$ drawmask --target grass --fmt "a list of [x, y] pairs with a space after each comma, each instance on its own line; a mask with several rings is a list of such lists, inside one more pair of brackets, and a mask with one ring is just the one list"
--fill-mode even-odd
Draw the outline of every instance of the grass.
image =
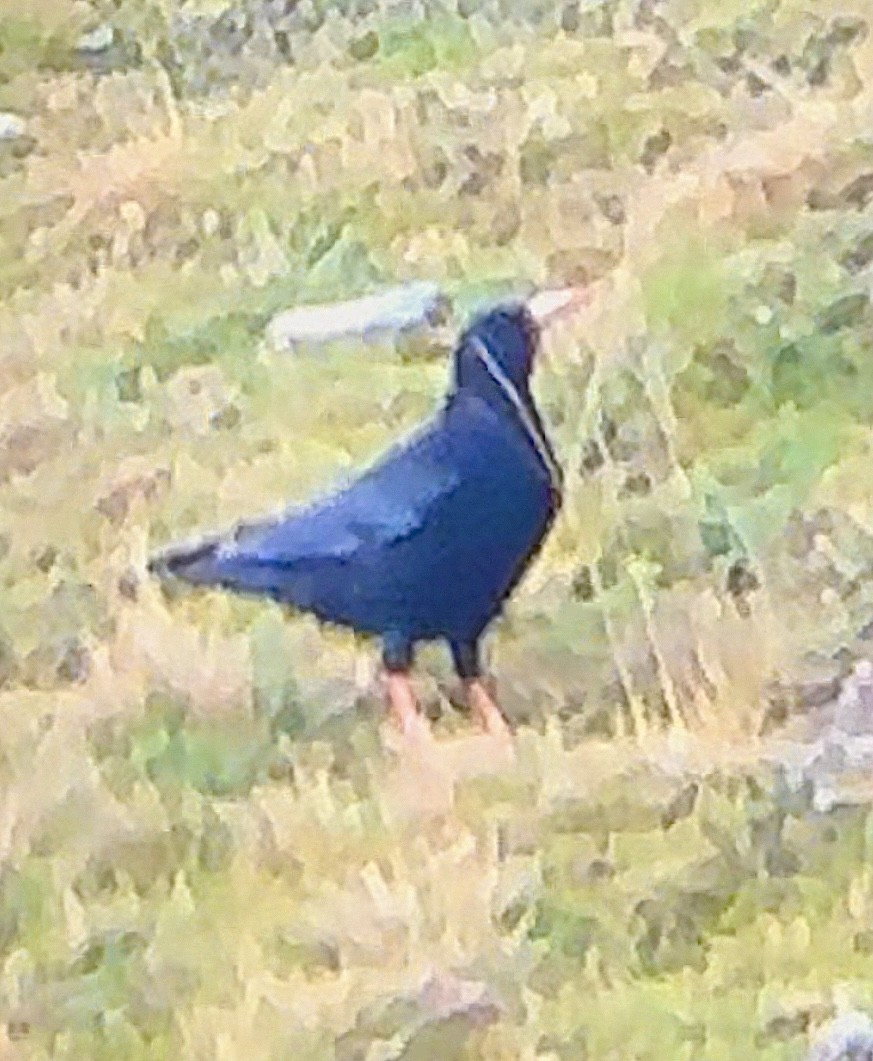
[[[801, 1058], [811, 1032], [844, 1005], [870, 1006], [869, 797], [824, 811], [797, 779], [759, 760], [769, 730], [807, 705], [859, 655], [871, 606], [870, 365], [873, 161], [865, 124], [873, 83], [873, 45], [861, 0], [820, 11], [794, 0], [763, 4], [663, 3], [432, 5], [411, 20], [397, 4], [192, 5], [0, 4], [0, 104], [27, 120], [27, 137], [0, 143], [0, 1030], [9, 1058], [707, 1058]], [[204, 594], [169, 598], [143, 577], [145, 556], [157, 546], [307, 497], [353, 472], [430, 410], [445, 385], [447, 352], [418, 341], [275, 354], [262, 347], [263, 326], [275, 310], [421, 276], [443, 281], [463, 311], [500, 291], [586, 279], [599, 284], [588, 315], [550, 336], [535, 386], [568, 474], [568, 507], [489, 645], [505, 706], [519, 725], [517, 763], [492, 773], [451, 700], [447, 660], [425, 651], [419, 689], [446, 740], [428, 774], [397, 765], [380, 747], [371, 647], [269, 606]], [[79, 35], [110, 21], [115, 43], [99, 62], [76, 51]]]

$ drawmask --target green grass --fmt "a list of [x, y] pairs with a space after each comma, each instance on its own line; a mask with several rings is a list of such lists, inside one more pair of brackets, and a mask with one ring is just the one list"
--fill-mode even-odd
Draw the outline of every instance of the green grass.
[[[28, 121], [28, 137], [0, 145], [0, 1036], [11, 1058], [588, 1058], [801, 1059], [813, 1031], [844, 1003], [870, 1007], [869, 794], [827, 812], [757, 757], [756, 735], [837, 674], [873, 607], [869, 268], [873, 267], [873, 158], [861, 131], [873, 84], [873, 53], [860, 0], [830, 14], [793, 0], [762, 4], [662, 3], [431, 5], [415, 20], [391, 5], [313, 4], [227, 28], [229, 5], [38, 3], [0, 5], [0, 103]], [[535, 386], [567, 472], [568, 500], [551, 540], [488, 644], [504, 705], [519, 725], [517, 763], [492, 773], [453, 700], [448, 662], [439, 650], [422, 652], [419, 687], [442, 742], [429, 770], [401, 766], [380, 745], [373, 647], [267, 605], [208, 594], [164, 594], [143, 575], [146, 554], [161, 545], [304, 499], [349, 476], [429, 411], [446, 385], [448, 351], [418, 340], [273, 353], [261, 341], [271, 314], [295, 303], [356, 295], [412, 277], [438, 279], [455, 298], [458, 321], [482, 300], [542, 284], [604, 279], [591, 314], [548, 338]], [[498, 1001], [446, 1014], [420, 986], [431, 975], [469, 980]], [[78, 34], [110, 20], [119, 43], [96, 71], [75, 53]]]

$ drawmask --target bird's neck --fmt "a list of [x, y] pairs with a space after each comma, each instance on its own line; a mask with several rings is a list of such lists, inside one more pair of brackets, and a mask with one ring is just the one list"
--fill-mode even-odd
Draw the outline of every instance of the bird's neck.
[[560, 500], [563, 490], [563, 473], [528, 388], [515, 392], [515, 399], [497, 384], [486, 389], [480, 388], [457, 387], [449, 395], [446, 409], [447, 413], [460, 402], [472, 401], [486, 408], [497, 420], [506, 425], [533, 450], [550, 482], [553, 494]]

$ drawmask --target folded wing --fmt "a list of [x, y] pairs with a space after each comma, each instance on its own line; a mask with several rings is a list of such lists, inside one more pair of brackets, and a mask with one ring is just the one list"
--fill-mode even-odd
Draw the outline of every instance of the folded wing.
[[449, 499], [459, 487], [462, 479], [453, 461], [440, 421], [436, 421], [406, 445], [389, 452], [380, 462], [350, 486], [312, 506], [287, 513], [277, 519], [240, 526], [232, 536], [172, 551], [157, 559], [154, 568], [194, 583], [230, 586], [238, 590], [271, 594], [306, 607], [311, 603], [295, 591], [295, 572], [306, 576], [307, 586], [321, 565], [347, 564], [362, 552], [385, 549], [423, 530], [433, 510]]

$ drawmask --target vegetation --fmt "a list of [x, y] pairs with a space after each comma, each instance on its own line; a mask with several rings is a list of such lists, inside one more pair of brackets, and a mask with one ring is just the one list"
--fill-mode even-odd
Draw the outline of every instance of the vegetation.
[[[27, 126], [0, 140], [0, 1026], [4, 1058], [386, 1058], [790, 1059], [803, 1057], [809, 1033], [844, 1004], [871, 1005], [870, 791], [828, 808], [808, 782], [759, 758], [776, 727], [827, 699], [864, 649], [873, 598], [871, 267], [873, 263], [873, 42], [865, 0], [812, 5], [796, 0], [599, 0], [589, 4], [333, 2], [0, 0], [0, 105]], [[261, 341], [270, 314], [295, 302], [358, 295], [403, 278], [436, 278], [455, 296], [459, 317], [484, 297], [533, 285], [591, 280], [598, 294], [585, 317], [550, 336], [536, 385], [569, 477], [568, 509], [492, 641], [503, 704], [519, 725], [517, 762], [489, 773], [480, 742], [462, 735], [444, 656], [425, 652], [421, 690], [445, 742], [427, 773], [398, 765], [380, 746], [370, 647], [269, 606], [207, 594], [166, 595], [142, 575], [150, 549], [303, 498], [350, 474], [432, 408], [446, 382], [446, 349], [413, 339], [276, 354]]]

